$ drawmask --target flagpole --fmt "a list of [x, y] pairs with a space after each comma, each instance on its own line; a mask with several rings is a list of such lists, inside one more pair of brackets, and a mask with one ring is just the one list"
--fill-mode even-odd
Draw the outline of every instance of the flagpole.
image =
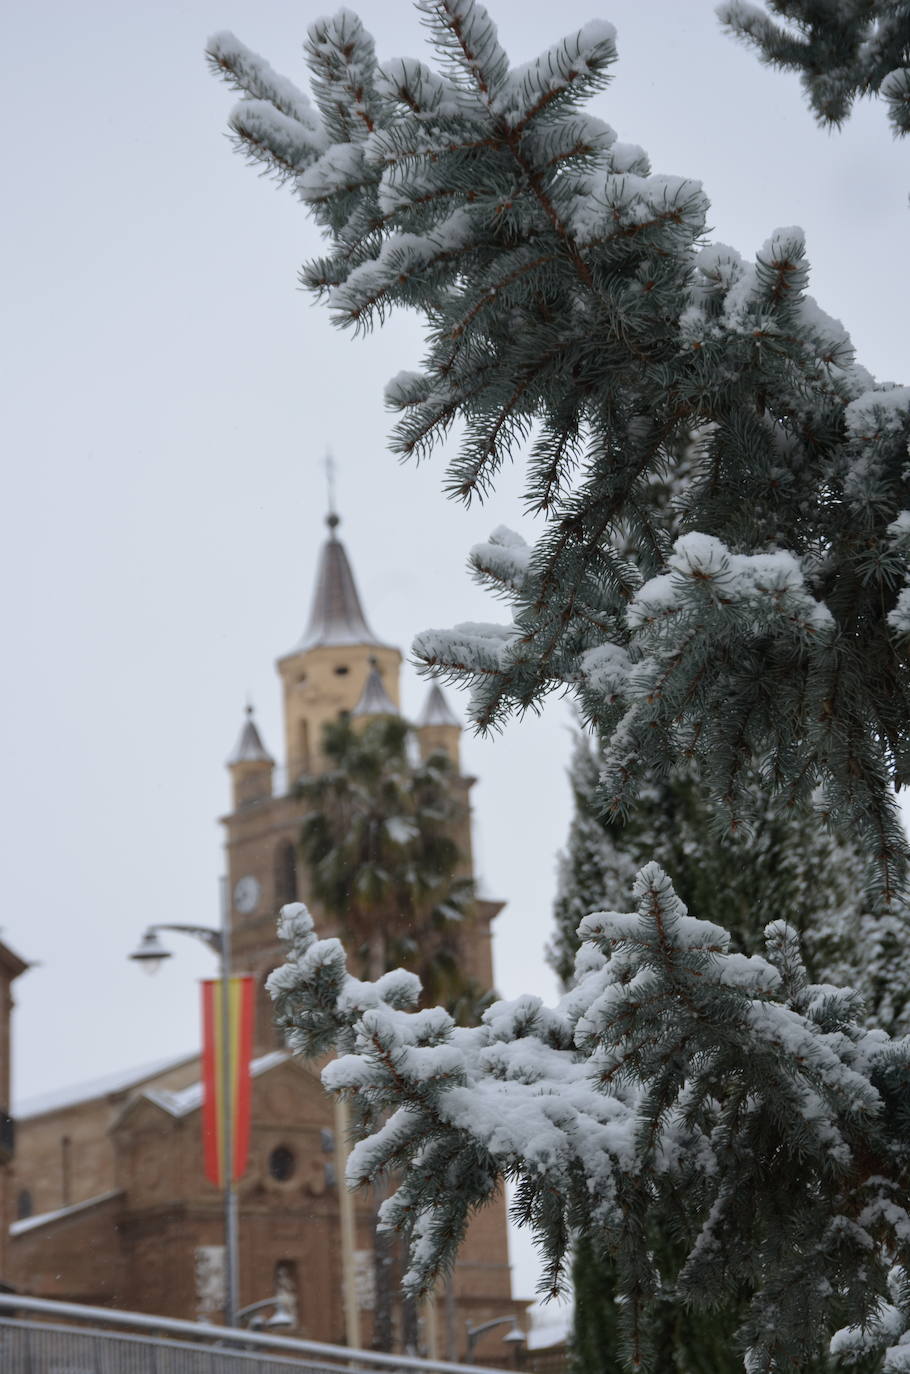
[[222, 1122], [224, 1201], [225, 1283], [224, 1321], [227, 1327], [235, 1326], [238, 1307], [238, 1232], [237, 1198], [234, 1181], [234, 1131], [231, 1017], [230, 1012], [231, 937], [228, 880], [224, 875], [220, 881], [221, 933], [220, 949], [222, 1048]]
[[[252, 1008], [242, 1001], [243, 1011], [238, 1010], [238, 1038], [232, 1034], [234, 1019], [231, 1015], [231, 910], [227, 876], [220, 879], [220, 922], [218, 928], [184, 924], [156, 923], [148, 927], [138, 948], [128, 956], [152, 973], [171, 954], [158, 939], [158, 931], [170, 931], [191, 935], [206, 944], [219, 958], [218, 980], [206, 980], [203, 984], [203, 1005], [211, 1008], [204, 1013], [203, 1062], [206, 1084], [203, 1107], [204, 1116], [210, 1101], [213, 1114], [206, 1127], [207, 1150], [206, 1174], [217, 1187], [220, 1181], [223, 1192], [224, 1239], [224, 1318], [226, 1326], [235, 1326], [238, 1312], [239, 1262], [237, 1198], [234, 1178], [235, 1162], [238, 1158], [238, 1138], [234, 1103], [244, 1104], [246, 1115], [241, 1149], [246, 1157], [249, 1103], [246, 1096], [238, 1097], [238, 1075], [235, 1071], [243, 1061], [245, 1075], [249, 1070], [249, 1044], [251, 1025], [247, 1022], [245, 1034], [239, 1024]], [[214, 1115], [218, 1105], [217, 1085], [219, 1069], [221, 1090], [220, 1117]], [[221, 991], [221, 1016], [216, 1016], [216, 989]], [[221, 1042], [221, 1060], [218, 1064], [218, 1038]], [[206, 1002], [206, 989], [212, 992], [211, 1002]], [[220, 1020], [220, 1038], [216, 1030], [216, 1020]]]

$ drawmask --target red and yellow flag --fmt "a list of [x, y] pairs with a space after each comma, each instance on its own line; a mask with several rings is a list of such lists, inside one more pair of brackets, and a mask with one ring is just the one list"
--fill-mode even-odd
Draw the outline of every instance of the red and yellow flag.
[[249, 1152], [251, 1089], [250, 1064], [252, 1041], [254, 994], [253, 977], [231, 977], [228, 981], [228, 1032], [225, 1046], [224, 997], [225, 982], [220, 979], [202, 980], [203, 1055], [202, 1060], [203, 1103], [202, 1120], [205, 1176], [218, 1187], [225, 1186], [224, 1054], [227, 1050], [230, 1073], [231, 1120], [233, 1127], [233, 1180], [237, 1181], [245, 1171]]

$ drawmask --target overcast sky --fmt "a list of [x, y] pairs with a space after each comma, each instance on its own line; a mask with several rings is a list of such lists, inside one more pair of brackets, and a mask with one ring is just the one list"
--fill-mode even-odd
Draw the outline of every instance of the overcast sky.
[[[20, 980], [15, 1030], [17, 1098], [188, 1049], [198, 1040], [196, 979], [210, 972], [207, 953], [188, 941], [154, 984], [124, 959], [149, 921], [216, 922], [221, 839], [215, 818], [227, 808], [226, 758], [250, 694], [268, 747], [281, 752], [275, 658], [293, 646], [305, 623], [325, 507], [322, 455], [329, 445], [336, 455], [342, 529], [373, 629], [405, 649], [420, 628], [502, 615], [464, 575], [466, 550], [502, 521], [535, 535], [521, 511], [521, 471], [509, 472], [486, 508], [463, 509], [443, 499], [444, 453], [420, 468], [401, 468], [385, 449], [384, 380], [420, 358], [415, 324], [400, 319], [366, 342], [341, 334], [295, 285], [298, 265], [319, 246], [300, 204], [243, 165], [223, 135], [232, 94], [208, 75], [201, 55], [209, 33], [229, 27], [288, 77], [305, 80], [299, 44], [312, 11], [288, 0], [32, 0], [7, 9], [2, 79], [14, 131], [5, 144], [3, 403], [6, 464], [4, 720], [6, 724], [2, 938], [38, 966]], [[621, 61], [595, 112], [650, 153], [654, 170], [700, 177], [711, 200], [714, 237], [752, 254], [779, 224], [806, 229], [816, 299], [851, 329], [861, 361], [882, 379], [910, 377], [907, 306], [908, 146], [892, 143], [881, 108], [866, 105], [837, 136], [817, 129], [792, 78], [770, 73], [723, 33], [703, 0], [605, 0], [600, 15], [589, 0], [503, 0], [492, 10], [512, 59], [519, 63], [593, 16], [616, 23]], [[542, 961], [553, 893], [554, 857], [568, 826], [567, 711], [557, 703], [541, 720], [515, 724], [499, 740], [465, 743], [465, 765], [481, 779], [475, 791], [479, 867], [489, 892], [508, 900], [495, 947], [500, 991], [553, 991]], [[358, 8], [384, 57], [424, 52], [419, 18], [405, 0], [370, 0]], [[408, 669], [404, 707], [415, 712], [426, 688]]]

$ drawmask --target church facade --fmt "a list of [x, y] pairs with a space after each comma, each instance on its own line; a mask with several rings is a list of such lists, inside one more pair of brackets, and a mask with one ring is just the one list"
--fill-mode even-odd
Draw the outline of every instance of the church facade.
[[[334, 1106], [319, 1083], [318, 1068], [291, 1059], [278, 1041], [263, 981], [284, 955], [275, 933], [275, 914], [286, 901], [307, 900], [306, 876], [296, 858], [303, 813], [293, 783], [326, 768], [320, 739], [325, 723], [347, 712], [356, 721], [399, 711], [400, 651], [379, 641], [367, 622], [335, 517], [330, 515], [306, 632], [294, 650], [277, 661], [282, 685], [286, 770], [280, 773], [249, 712], [230, 759], [231, 811], [223, 818], [234, 971], [254, 974], [257, 989], [249, 1167], [238, 1185], [240, 1305], [279, 1295], [294, 1318], [294, 1335], [343, 1344], [346, 1331], [338, 1176], [341, 1162]], [[23, 1293], [217, 1322], [223, 1298], [222, 1197], [202, 1174], [200, 1059], [190, 1055], [30, 1104], [19, 1115], [15, 1185], [19, 1213], [10, 1230], [7, 1266], [13, 1285]], [[504, 1200], [499, 1197], [474, 1219], [447, 1292], [424, 1309], [420, 1343], [427, 1354], [456, 1359], [464, 1352], [465, 1328], [524, 1310], [511, 1296]], [[422, 757], [442, 748], [454, 766], [454, 786], [461, 802], [456, 838], [465, 876], [472, 872], [469, 794], [472, 781], [459, 770], [459, 723], [434, 685], [413, 731]], [[371, 1197], [357, 1194], [354, 1201], [354, 1272], [361, 1341], [370, 1345], [373, 1309]], [[480, 987], [492, 987], [491, 924], [501, 904], [476, 899], [460, 938], [463, 972]], [[475, 1359], [502, 1357], [502, 1328], [480, 1338]], [[314, 909], [320, 934], [334, 933]], [[347, 1293], [353, 1292], [349, 1254]]]

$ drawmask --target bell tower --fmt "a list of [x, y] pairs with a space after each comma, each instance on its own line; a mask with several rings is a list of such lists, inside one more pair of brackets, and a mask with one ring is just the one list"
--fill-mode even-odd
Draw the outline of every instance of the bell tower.
[[[339, 517], [328, 515], [328, 536], [320, 552], [308, 620], [301, 640], [276, 663], [282, 686], [285, 768], [277, 766], [248, 707], [228, 763], [233, 809], [224, 818], [234, 971], [253, 974], [257, 985], [253, 1054], [260, 1057], [283, 1047], [272, 1021], [272, 1005], [263, 985], [268, 974], [283, 961], [285, 951], [276, 936], [276, 916], [282, 904], [309, 899], [306, 870], [298, 860], [299, 839], [305, 815], [296, 784], [302, 776], [317, 774], [328, 766], [321, 747], [323, 726], [347, 712], [356, 726], [400, 712], [400, 650], [381, 641], [366, 618], [347, 552], [338, 537]], [[444, 1346], [454, 1358], [465, 1319], [480, 1323], [515, 1309], [510, 1290], [504, 1201], [498, 1196], [471, 1224], [454, 1273], [452, 1303], [435, 1308], [438, 1331], [450, 1327]], [[432, 685], [413, 731], [422, 760], [437, 751], [446, 752], [452, 766], [452, 786], [459, 804], [452, 834], [459, 851], [459, 876], [473, 875], [470, 794], [474, 779], [462, 774], [459, 763], [460, 724], [438, 686]], [[458, 958], [465, 975], [481, 989], [492, 987], [491, 923], [502, 904], [477, 895], [460, 928]], [[364, 1214], [357, 1223], [361, 1256], [371, 1257], [372, 1238]], [[324, 936], [334, 933], [312, 902], [317, 927]], [[321, 1252], [319, 1263], [340, 1264], [340, 1242], [333, 1261]], [[365, 1310], [363, 1332], [367, 1340], [371, 1315]]]
[[[307, 625], [299, 643], [276, 662], [282, 685], [285, 768], [277, 768], [248, 707], [239, 738], [227, 762], [231, 778], [233, 811], [224, 817], [232, 927], [232, 954], [235, 970], [254, 974], [259, 988], [254, 1036], [257, 1054], [279, 1047], [270, 1002], [263, 986], [266, 977], [283, 959], [285, 953], [276, 936], [276, 914], [284, 903], [308, 900], [306, 875], [297, 857], [304, 812], [295, 786], [302, 776], [321, 773], [327, 765], [321, 746], [324, 725], [346, 712], [358, 722], [400, 712], [400, 651], [378, 639], [366, 618], [348, 555], [338, 536], [339, 517], [333, 512], [327, 518], [328, 536], [320, 552]], [[438, 685], [433, 684], [416, 723], [415, 736], [422, 759], [438, 749], [447, 754], [453, 767], [453, 784], [461, 804], [454, 834], [460, 855], [459, 872], [470, 878], [473, 866], [469, 792], [475, 780], [462, 775], [459, 764], [460, 725]], [[479, 897], [463, 932], [462, 965], [479, 987], [492, 987], [491, 921], [502, 905]]]
[[248, 706], [239, 738], [226, 763], [231, 777], [232, 812], [224, 818], [232, 929], [232, 956], [235, 970], [254, 974], [258, 987], [254, 1039], [257, 1054], [278, 1048], [270, 1001], [262, 985], [268, 973], [282, 961], [284, 951], [276, 939], [275, 918], [282, 904], [307, 898], [305, 879], [297, 855], [303, 812], [295, 787], [302, 775], [321, 772], [327, 764], [320, 747], [324, 725], [344, 713], [367, 718], [378, 713], [400, 711], [400, 651], [381, 642], [366, 619], [346, 549], [338, 537], [339, 517], [333, 512], [327, 516], [328, 536], [320, 552], [306, 629], [296, 646], [276, 662], [282, 685], [285, 768], [277, 768]]
[[396, 712], [400, 705], [399, 678], [401, 655], [396, 648], [382, 644], [366, 621], [346, 551], [336, 534], [339, 517], [333, 512], [327, 518], [329, 537], [322, 549], [308, 624], [300, 643], [277, 662], [283, 685], [285, 745], [289, 781], [295, 781], [302, 774], [320, 772], [326, 764], [320, 750], [323, 726], [343, 712], [354, 712], [374, 669]]

